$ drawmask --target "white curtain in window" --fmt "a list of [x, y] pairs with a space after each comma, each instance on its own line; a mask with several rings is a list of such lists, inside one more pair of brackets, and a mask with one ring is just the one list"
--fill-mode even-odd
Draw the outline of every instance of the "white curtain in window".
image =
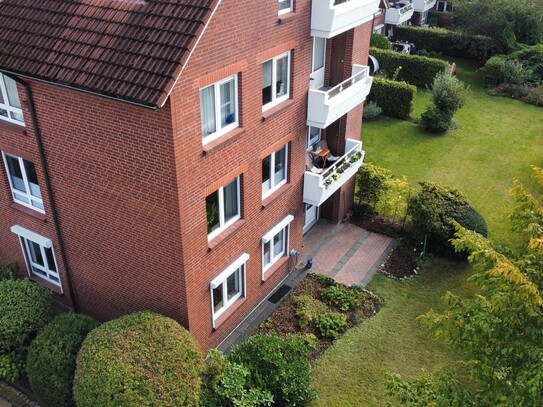
[[271, 86], [272, 80], [272, 67], [273, 63], [272, 60], [270, 60], [263, 63], [263, 70], [262, 87], [263, 89], [269, 86]]
[[313, 64], [313, 68], [312, 70], [313, 72], [324, 67], [324, 60], [325, 38], [318, 37], [314, 37], [314, 45]]
[[288, 65], [288, 57], [286, 56], [277, 60], [276, 70], [277, 72], [277, 78], [276, 83], [277, 87], [276, 92], [276, 96], [279, 97], [285, 95], [287, 91], [288, 87], [288, 79], [287, 75]]
[[16, 85], [16, 82], [12, 79], [4, 75], [5, 76], [3, 76], [9, 101], [9, 105], [20, 109], [21, 105]]
[[200, 90], [200, 104], [201, 110], [202, 132], [203, 137], [213, 133], [216, 131], [215, 108], [215, 101], [214, 86], [210, 86]]
[[238, 214], [238, 190], [237, 177], [236, 179], [224, 187], [224, 216], [225, 222], [237, 216]]
[[234, 78], [228, 82], [220, 85], [220, 96], [221, 110], [220, 114], [221, 118], [221, 127], [223, 127], [230, 123], [235, 122], [235, 118], [234, 87]]

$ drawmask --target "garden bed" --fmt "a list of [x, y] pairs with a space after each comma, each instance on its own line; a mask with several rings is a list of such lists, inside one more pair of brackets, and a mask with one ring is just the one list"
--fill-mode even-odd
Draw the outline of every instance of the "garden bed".
[[[370, 317], [378, 312], [383, 303], [382, 298], [366, 290], [356, 287], [350, 287], [335, 282], [328, 277], [309, 273], [289, 294], [279, 305], [269, 318], [260, 325], [256, 333], [276, 333], [280, 335], [286, 335], [290, 333], [297, 333], [305, 335], [313, 335], [316, 339], [316, 346], [309, 356], [312, 363], [342, 334], [361, 321]], [[338, 313], [345, 316], [346, 325], [340, 328], [338, 337], [324, 336], [316, 325], [315, 321], [325, 313]], [[337, 287], [337, 291], [346, 292], [354, 298], [357, 305], [346, 310], [341, 309], [342, 303], [332, 305], [321, 303], [323, 299], [322, 293], [332, 287]], [[300, 296], [308, 296], [326, 308], [309, 316], [306, 326], [300, 327], [300, 305], [299, 300]], [[303, 315], [308, 316], [307, 312]]]

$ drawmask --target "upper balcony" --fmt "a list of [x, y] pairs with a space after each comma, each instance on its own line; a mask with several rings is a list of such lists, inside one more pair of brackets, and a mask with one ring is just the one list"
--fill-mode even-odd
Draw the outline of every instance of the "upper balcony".
[[346, 80], [332, 88], [310, 89], [308, 96], [308, 102], [307, 125], [323, 129], [347, 113], [359, 104], [363, 103], [370, 91], [373, 79], [369, 74], [369, 67], [360, 65], [352, 65], [352, 76]]
[[316, 37], [331, 38], [348, 30], [358, 26], [373, 19], [373, 15], [377, 12], [379, 8], [380, 0], [312, 0], [311, 28], [311, 35]]
[[414, 11], [422, 13], [431, 9], [436, 5], [437, 0], [413, 0], [414, 10]]
[[362, 141], [351, 139], [346, 139], [345, 154], [335, 161], [333, 165], [326, 169], [323, 173], [319, 174], [309, 171], [305, 171], [304, 177], [303, 202], [310, 205], [319, 206], [325, 201], [354, 175], [355, 175], [362, 164], [365, 153], [362, 149]]
[[399, 25], [409, 20], [413, 15], [415, 10], [412, 1], [404, 1], [400, 2], [390, 3], [390, 8], [386, 10], [385, 19], [385, 24]]

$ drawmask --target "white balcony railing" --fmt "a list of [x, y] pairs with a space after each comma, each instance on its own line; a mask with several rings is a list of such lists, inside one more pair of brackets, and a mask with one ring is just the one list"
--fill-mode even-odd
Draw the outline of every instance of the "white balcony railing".
[[372, 78], [369, 74], [369, 67], [360, 65], [352, 65], [352, 76], [346, 80], [330, 89], [310, 89], [308, 96], [308, 110], [307, 125], [323, 129], [338, 119], [358, 105], [363, 103], [370, 91], [372, 82]]
[[311, 35], [316, 37], [331, 38], [348, 30], [358, 26], [373, 19], [373, 15], [377, 12], [379, 8], [380, 0], [312, 0], [311, 29]]
[[303, 202], [312, 205], [319, 206], [325, 201], [354, 175], [355, 175], [362, 164], [365, 152], [362, 149], [362, 141], [351, 139], [346, 139], [346, 153], [342, 156], [321, 174], [317, 174], [310, 171], [304, 172], [304, 181]]
[[406, 1], [400, 2], [390, 3], [390, 8], [386, 10], [385, 19], [386, 24], [398, 25], [403, 23], [409, 20], [413, 16], [414, 12], [414, 7], [412, 1]]
[[438, 0], [413, 0], [414, 11], [419, 12], [421, 13], [429, 10], [433, 8], [437, 1]]

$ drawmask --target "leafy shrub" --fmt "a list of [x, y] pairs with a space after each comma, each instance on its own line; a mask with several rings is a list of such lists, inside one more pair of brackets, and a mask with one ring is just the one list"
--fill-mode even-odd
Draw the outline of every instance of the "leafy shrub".
[[394, 27], [395, 39], [414, 43], [418, 49], [425, 49], [429, 51], [435, 51], [446, 55], [465, 58], [466, 57], [480, 59], [486, 58], [496, 53], [496, 45], [493, 39], [489, 37], [478, 35], [470, 35], [459, 32], [447, 30], [442, 28], [427, 28], [402, 25]]
[[398, 70], [398, 74], [396, 80], [403, 81], [416, 86], [423, 86], [430, 85], [437, 74], [441, 72], [448, 72], [449, 68], [449, 64], [445, 61], [438, 59], [399, 53], [394, 51], [374, 48], [370, 48], [370, 52], [379, 62], [380, 67], [387, 72], [394, 72]]
[[320, 315], [327, 312], [327, 308], [324, 303], [308, 295], [293, 296], [293, 300], [296, 306], [296, 315], [300, 328], [304, 328], [316, 319]]
[[316, 278], [319, 283], [330, 286], [335, 285], [335, 280], [332, 278], [326, 275], [322, 274], [316, 274]]
[[43, 287], [27, 279], [22, 280], [8, 280], [0, 281], [0, 354], [4, 354], [17, 350], [25, 348], [35, 336], [52, 318], [51, 304], [52, 300], [51, 293]]
[[453, 12], [448, 12], [438, 11], [433, 9], [428, 12], [428, 20], [429, 24], [442, 28], [447, 28], [453, 26]]
[[505, 60], [502, 67], [503, 82], [508, 84], [521, 85], [525, 84], [531, 80], [533, 72], [525, 66], [521, 61], [513, 60]]
[[378, 117], [382, 114], [382, 108], [379, 106], [373, 101], [369, 101], [369, 102], [365, 104], [363, 114], [363, 119], [368, 120], [374, 119]]
[[336, 285], [329, 287], [321, 292], [321, 297], [324, 302], [329, 305], [334, 306], [345, 312], [351, 309], [357, 308], [360, 304], [360, 300], [357, 292], [345, 286]]
[[469, 88], [465, 85], [457, 78], [449, 75], [448, 73], [443, 72], [437, 74], [433, 80], [431, 92], [432, 100], [435, 106], [442, 111], [449, 113], [452, 115], [466, 103]]
[[77, 357], [73, 391], [74, 399], [79, 407], [90, 406], [194, 406], [198, 402], [201, 382], [200, 375], [203, 369], [203, 355], [192, 335], [174, 320], [148, 311], [144, 311], [124, 316], [118, 319], [107, 322], [90, 332], [85, 340]]
[[30, 346], [28, 353], [26, 369], [28, 378], [33, 391], [46, 405], [63, 407], [74, 405], [72, 394], [72, 388], [76, 362], [76, 357], [83, 341], [88, 333], [100, 324], [91, 317], [81, 314], [70, 313], [61, 314], [45, 327], [37, 336]]
[[524, 102], [538, 106], [543, 106], [543, 85], [540, 85], [529, 90], [525, 97], [523, 99]]
[[421, 182], [421, 192], [410, 199], [407, 213], [411, 216], [413, 229], [416, 237], [421, 238], [427, 235], [427, 250], [452, 258], [465, 258], [465, 253], [456, 254], [449, 240], [453, 238], [455, 232], [454, 228], [450, 223], [451, 218], [466, 228], [470, 228], [486, 237], [488, 233], [485, 221], [477, 211], [468, 204], [466, 197], [457, 190], [429, 182]]
[[19, 271], [20, 271], [18, 263], [14, 262], [4, 264], [0, 265], [0, 280], [17, 280], [19, 277]]
[[502, 68], [505, 61], [505, 56], [497, 55], [490, 58], [482, 69], [484, 76], [483, 75], [484, 86], [497, 86], [504, 82], [503, 72]]
[[360, 167], [357, 174], [356, 181], [358, 188], [358, 198], [359, 204], [368, 206], [374, 208], [382, 195], [386, 190], [387, 185], [386, 181], [392, 178], [392, 173], [387, 168], [380, 167], [368, 162]]
[[0, 355], [0, 378], [1, 378], [9, 382], [14, 382], [25, 373], [25, 361], [26, 351], [22, 350], [24, 351], [12, 352], [5, 354]]
[[514, 52], [507, 56], [508, 59], [517, 61], [521, 62], [524, 66], [529, 67], [533, 74], [533, 78], [536, 79], [543, 80], [543, 44], [538, 44], [531, 46], [522, 46], [518, 51]]
[[295, 335], [289, 335], [282, 337], [272, 334], [267, 335], [257, 334], [250, 337], [243, 343], [232, 347], [228, 361], [243, 365], [250, 370], [250, 388], [259, 388], [270, 391], [274, 399], [272, 406], [308, 406], [315, 398], [315, 393], [311, 385], [311, 369], [308, 359], [308, 355], [312, 345], [302, 337]]
[[388, 38], [380, 34], [374, 33], [371, 34], [370, 42], [370, 46], [373, 47], [380, 49], [391, 50], [392, 46]]
[[384, 114], [388, 116], [401, 119], [405, 119], [409, 117], [413, 109], [413, 105], [416, 92], [416, 87], [404, 82], [399, 82], [377, 77], [374, 77], [368, 100], [373, 101], [382, 108]]
[[208, 355], [209, 361], [206, 365], [203, 376], [202, 387], [202, 395], [200, 401], [200, 406], [205, 407], [213, 407], [234, 406], [247, 407], [270, 406], [273, 401], [273, 397], [269, 391], [258, 388], [250, 388], [248, 384], [251, 373], [244, 365], [228, 361], [226, 357], [219, 350], [211, 349]]
[[315, 321], [315, 325], [319, 330], [322, 336], [328, 338], [335, 338], [339, 335], [343, 328], [347, 327], [347, 322], [346, 315], [338, 312], [329, 312], [319, 316]]
[[421, 115], [420, 126], [423, 131], [430, 133], [440, 134], [445, 132], [451, 127], [452, 121], [452, 116], [450, 113], [442, 111], [435, 107], [431, 107]]

